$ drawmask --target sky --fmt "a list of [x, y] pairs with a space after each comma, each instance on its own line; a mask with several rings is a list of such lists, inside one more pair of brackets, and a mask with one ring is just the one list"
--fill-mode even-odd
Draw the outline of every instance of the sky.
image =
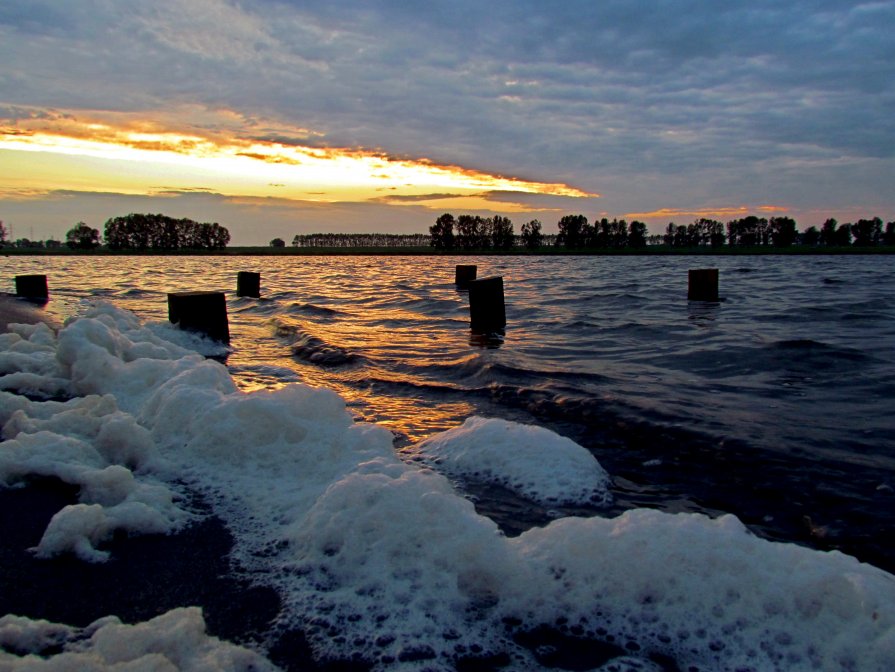
[[307, 0], [0, 0], [0, 217], [16, 238], [59, 239], [79, 220], [101, 231], [106, 220], [133, 212], [154, 212], [227, 226], [234, 245], [267, 245], [272, 238], [319, 231], [424, 233], [443, 212], [508, 216], [516, 227], [537, 218], [549, 234], [564, 214], [643, 220], [654, 233], [704, 216], [725, 221], [749, 215], [795, 217], [801, 230], [835, 216], [841, 223], [876, 216], [891, 222], [895, 212], [895, 2], [676, 0], [506, 0], [440, 2]]

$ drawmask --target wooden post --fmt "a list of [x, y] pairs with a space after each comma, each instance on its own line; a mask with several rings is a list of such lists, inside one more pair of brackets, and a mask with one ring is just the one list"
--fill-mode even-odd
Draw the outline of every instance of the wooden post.
[[506, 325], [505, 307], [503, 283], [503, 277], [495, 276], [471, 281], [469, 285], [469, 298], [471, 325], [472, 330], [480, 332], [487, 332], [502, 331]]
[[36, 274], [34, 275], [20, 275], [15, 277], [16, 291], [17, 296], [33, 300], [48, 301], [48, 291], [47, 276], [42, 274]]
[[230, 338], [225, 296], [223, 292], [203, 291], [168, 293], [169, 320], [183, 329], [202, 333], [211, 338], [229, 344]]
[[256, 298], [260, 298], [260, 273], [240, 271], [237, 275], [237, 296], [243, 297], [244, 296]]
[[458, 289], [467, 289], [470, 282], [476, 280], [477, 270], [477, 266], [473, 265], [457, 265], [455, 271], [455, 284]]
[[719, 302], [718, 289], [718, 283], [719, 273], [718, 269], [690, 269], [688, 275], [688, 300], [696, 301]]

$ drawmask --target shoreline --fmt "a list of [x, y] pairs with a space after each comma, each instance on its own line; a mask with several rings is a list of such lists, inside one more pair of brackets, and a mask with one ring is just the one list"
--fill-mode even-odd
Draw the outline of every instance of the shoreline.
[[[267, 634], [280, 612], [280, 597], [273, 588], [253, 584], [249, 579], [239, 577], [229, 561], [234, 539], [220, 518], [206, 511], [200, 500], [188, 508], [197, 509], [205, 516], [174, 534], [116, 535], [102, 547], [112, 554], [106, 563], [87, 563], [69, 553], [48, 559], [37, 558], [29, 549], [36, 547], [52, 517], [65, 506], [78, 504], [78, 488], [53, 477], [33, 477], [10, 487], [0, 484], [0, 610], [0, 616], [13, 615], [83, 628], [105, 616], [114, 616], [129, 624], [144, 622], [179, 607], [201, 607], [208, 635], [262, 651], [270, 646], [269, 659], [283, 669], [316, 669], [309, 651], [290, 651], [284, 659], [276, 660]], [[0, 334], [7, 333], [9, 323], [34, 324], [42, 322], [54, 329], [60, 328], [45, 316], [40, 305], [0, 293]]]
[[2, 253], [7, 256], [177, 256], [297, 256], [434, 256], [438, 257], [495, 256], [684, 256], [707, 257], [746, 256], [785, 256], [890, 255], [895, 254], [895, 246], [861, 247], [807, 247], [803, 246], [779, 247], [768, 246], [723, 248], [672, 248], [664, 246], [649, 246], [645, 248], [595, 249], [572, 249], [545, 247], [534, 250], [516, 248], [509, 250], [463, 250], [457, 249], [441, 250], [430, 247], [325, 247], [274, 248], [266, 246], [234, 246], [216, 250], [189, 249], [177, 250], [111, 250], [105, 249], [87, 250], [31, 248], [3, 248]]

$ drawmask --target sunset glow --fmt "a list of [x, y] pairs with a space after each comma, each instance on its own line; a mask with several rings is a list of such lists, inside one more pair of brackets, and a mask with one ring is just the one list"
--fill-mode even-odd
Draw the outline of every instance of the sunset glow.
[[7, 184], [6, 196], [58, 189], [83, 189], [89, 182], [96, 191], [116, 191], [133, 194], [201, 190], [232, 196], [269, 197], [327, 202], [374, 200], [400, 205], [402, 197], [415, 204], [441, 207], [445, 193], [453, 202], [481, 204], [483, 192], [501, 191], [560, 196], [575, 198], [597, 196], [564, 184], [536, 182], [435, 163], [423, 158], [395, 158], [369, 151], [310, 146], [160, 129], [146, 130], [124, 125], [119, 127], [67, 115], [63, 122], [32, 119], [3, 127], [0, 137], [0, 166], [16, 176], [13, 184]]

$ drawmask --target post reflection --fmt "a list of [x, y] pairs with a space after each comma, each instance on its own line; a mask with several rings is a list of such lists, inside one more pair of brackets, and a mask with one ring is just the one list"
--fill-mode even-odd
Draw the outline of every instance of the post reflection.
[[481, 332], [470, 329], [469, 338], [469, 345], [474, 347], [486, 349], [495, 349], [500, 347], [504, 344], [505, 338], [504, 332]]

